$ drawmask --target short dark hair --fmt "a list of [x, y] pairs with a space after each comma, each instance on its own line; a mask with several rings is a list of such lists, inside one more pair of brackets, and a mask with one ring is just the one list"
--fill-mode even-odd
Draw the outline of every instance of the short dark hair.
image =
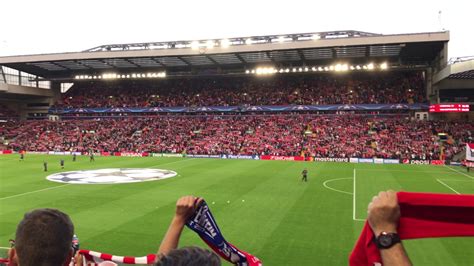
[[185, 247], [183, 248], [175, 249], [171, 251], [166, 255], [159, 256], [158, 260], [155, 264], [155, 266], [220, 266], [221, 262], [219, 258], [215, 253], [205, 249], [198, 247]]
[[55, 209], [37, 209], [25, 214], [23, 219], [19, 224], [16, 233], [15, 246], [20, 266], [60, 266], [65, 263], [71, 250], [74, 227], [72, 222], [67, 214]]

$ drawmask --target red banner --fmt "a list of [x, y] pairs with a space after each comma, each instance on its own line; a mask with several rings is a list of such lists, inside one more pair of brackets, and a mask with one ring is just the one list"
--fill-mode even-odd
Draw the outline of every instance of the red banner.
[[430, 163], [432, 165], [443, 165], [445, 164], [445, 160], [431, 160]]
[[303, 161], [306, 159], [302, 156], [279, 156], [267, 155], [263, 155], [259, 157], [261, 158], [259, 159], [264, 160], [275, 160], [292, 161]]
[[0, 149], [0, 154], [11, 154], [14, 152], [11, 150], [5, 150], [1, 151]]

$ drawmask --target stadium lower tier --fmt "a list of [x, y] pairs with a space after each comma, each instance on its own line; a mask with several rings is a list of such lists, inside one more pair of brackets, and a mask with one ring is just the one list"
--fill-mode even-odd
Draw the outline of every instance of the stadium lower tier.
[[285, 77], [268, 77], [264, 78], [246, 77], [239, 77], [188, 79], [173, 79], [154, 82], [136, 80], [116, 82], [98, 81], [86, 81], [78, 82], [56, 103], [55, 108], [113, 108], [136, 107], [175, 107], [208, 106], [279, 105], [367, 104], [418, 103], [425, 103], [424, 79], [420, 72], [388, 72], [386, 73], [360, 73], [352, 75], [300, 75]]
[[[245, 115], [219, 116], [215, 115], [197, 116], [175, 115], [144, 118], [124, 118], [87, 120], [7, 122], [0, 126], [0, 136], [7, 140], [9, 149], [35, 151], [122, 152], [176, 153], [199, 154], [268, 155], [291, 156], [340, 157], [415, 159], [448, 159], [462, 150], [465, 142], [472, 142], [473, 123], [461, 122], [416, 121], [405, 117], [373, 117], [357, 115], [292, 115]], [[438, 137], [438, 133], [445, 133], [449, 136], [442, 140]]]

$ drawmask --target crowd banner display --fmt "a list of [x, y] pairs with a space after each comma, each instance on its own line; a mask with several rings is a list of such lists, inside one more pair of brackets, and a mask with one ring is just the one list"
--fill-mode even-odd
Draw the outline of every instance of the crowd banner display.
[[49, 108], [49, 114], [83, 114], [106, 113], [178, 113], [201, 112], [281, 112], [287, 111], [291, 112], [298, 111], [353, 111], [357, 110], [366, 111], [395, 110], [429, 110], [429, 104], [415, 103], [417, 104], [346, 104], [324, 105], [294, 105], [272, 106], [219, 106], [197, 107], [151, 107], [143, 108], [131, 107], [109, 108]]

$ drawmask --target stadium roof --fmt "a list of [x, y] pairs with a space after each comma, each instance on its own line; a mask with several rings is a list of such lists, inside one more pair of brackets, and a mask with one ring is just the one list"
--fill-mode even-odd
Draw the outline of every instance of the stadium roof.
[[474, 57], [465, 57], [463, 58], [456, 58], [450, 62], [451, 64], [446, 67], [438, 73], [435, 76], [433, 81], [435, 84], [445, 79], [455, 79], [474, 80]]
[[52, 80], [71, 80], [76, 75], [92, 75], [110, 72], [123, 73], [150, 71], [166, 71], [168, 76], [184, 74], [215, 73], [215, 74], [242, 73], [246, 69], [258, 66], [267, 65], [278, 67], [307, 66], [315, 66], [340, 62], [358, 63], [379, 62], [387, 62], [390, 66], [399, 68], [428, 67], [444, 48], [449, 39], [449, 32], [435, 32], [408, 34], [385, 35], [356, 31], [334, 31], [325, 32], [244, 37], [232, 38], [224, 40], [206, 40], [104, 45], [80, 52], [0, 57], [0, 65], [16, 69]]

